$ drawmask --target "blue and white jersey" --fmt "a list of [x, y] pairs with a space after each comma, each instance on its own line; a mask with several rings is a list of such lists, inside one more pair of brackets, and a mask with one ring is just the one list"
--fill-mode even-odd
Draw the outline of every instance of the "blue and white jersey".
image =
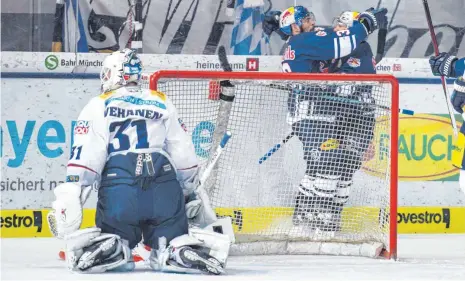
[[306, 32], [290, 37], [283, 55], [282, 68], [283, 72], [291, 72], [306, 73], [315, 72], [312, 63], [316, 61], [328, 60], [341, 58], [349, 55], [360, 43], [366, 39], [368, 34], [363, 24], [356, 21], [350, 29], [335, 32], [330, 28], [318, 28], [311, 32]]
[[81, 112], [74, 128], [74, 141], [67, 169], [67, 181], [71, 181], [83, 186], [88, 186], [99, 182], [101, 174], [107, 161], [113, 156], [130, 153], [146, 153], [159, 152], [165, 154], [176, 168], [181, 180], [190, 176], [197, 167], [198, 163], [193, 144], [190, 137], [179, 122], [177, 111], [169, 98], [163, 93], [137, 87], [124, 87], [91, 99]]

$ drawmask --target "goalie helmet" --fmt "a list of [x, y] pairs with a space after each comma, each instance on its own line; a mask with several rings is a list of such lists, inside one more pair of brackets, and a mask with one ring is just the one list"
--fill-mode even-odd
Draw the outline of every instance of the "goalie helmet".
[[333, 20], [333, 27], [341, 26], [344, 27], [349, 28], [353, 26], [353, 21], [358, 19], [358, 18], [360, 14], [359, 12], [351, 11], [344, 11], [338, 17]]
[[283, 12], [281, 13], [279, 21], [280, 29], [282, 32], [288, 35], [292, 35], [292, 30], [291, 26], [292, 24], [296, 24], [297, 26], [302, 27], [303, 20], [307, 18], [311, 20], [315, 21], [315, 17], [313, 13], [311, 12], [306, 8], [302, 6], [291, 6]]
[[105, 58], [103, 64], [100, 74], [101, 84], [101, 88], [102, 92], [106, 92], [114, 90], [126, 85], [131, 82], [139, 83], [141, 77], [142, 67], [142, 63], [140, 59], [135, 51], [130, 49], [123, 49], [123, 50], [115, 52]]

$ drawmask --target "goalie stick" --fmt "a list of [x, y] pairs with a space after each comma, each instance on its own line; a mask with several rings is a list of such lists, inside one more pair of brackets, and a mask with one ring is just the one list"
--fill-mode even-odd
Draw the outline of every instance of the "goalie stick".
[[196, 191], [196, 195], [202, 200], [203, 207], [205, 212], [204, 213], [206, 217], [209, 221], [205, 224], [207, 225], [217, 220], [217, 217], [211, 205], [208, 195], [205, 190], [204, 185], [206, 181], [210, 175], [222, 153], [225, 147], [232, 135], [228, 130], [223, 136], [223, 137], [210, 160], [200, 178], [200, 184]]
[[[205, 226], [210, 224], [218, 220], [218, 219], [211, 205], [208, 195], [205, 190], [203, 185], [206, 181], [210, 175], [215, 165], [219, 159], [224, 149], [232, 135], [228, 130], [223, 136], [219, 144], [210, 160], [206, 166], [200, 178], [200, 184], [195, 192], [198, 197], [202, 200], [204, 210], [204, 214], [208, 220], [205, 224]], [[61, 250], [58, 255], [61, 260], [65, 260], [65, 251]]]
[[[444, 76], [441, 76], [441, 82], [447, 105], [448, 112], [450, 117], [451, 123], [455, 137], [456, 136], [458, 135], [458, 131], [455, 116], [453, 112], [449, 92], [447, 87], [446, 80]], [[423, 0], [423, 4], [425, 12], [426, 18], [432, 41], [432, 44], [434, 48], [435, 54], [437, 56], [439, 55], [439, 51], [437, 39], [432, 22], [432, 19], [429, 7], [428, 2], [427, 0]]]

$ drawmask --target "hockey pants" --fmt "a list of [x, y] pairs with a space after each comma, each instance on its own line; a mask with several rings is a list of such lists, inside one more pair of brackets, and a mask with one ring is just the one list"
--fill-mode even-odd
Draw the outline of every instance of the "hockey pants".
[[96, 219], [96, 224], [103, 232], [116, 234], [127, 240], [131, 249], [144, 238], [144, 244], [158, 250], [158, 238], [164, 236], [168, 243], [175, 237], [188, 233], [188, 223], [185, 211], [184, 200], [182, 189], [176, 177], [176, 171], [164, 155], [157, 153], [130, 153], [111, 157], [107, 163], [102, 174], [102, 180], [98, 195]]

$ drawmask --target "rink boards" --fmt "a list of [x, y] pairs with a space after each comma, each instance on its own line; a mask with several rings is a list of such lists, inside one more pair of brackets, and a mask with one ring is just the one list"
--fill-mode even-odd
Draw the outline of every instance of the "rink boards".
[[[465, 207], [399, 207], [397, 216], [398, 234], [465, 233]], [[252, 234], [262, 232], [279, 222], [290, 218], [293, 210], [288, 207], [247, 207], [243, 208], [217, 208], [216, 211], [219, 216], [231, 216], [236, 234]], [[13, 237], [52, 237], [47, 223], [46, 216], [49, 210], [43, 209], [41, 210], [2, 210], [0, 213], [1, 218], [0, 221], [1, 228], [0, 237], [4, 238]], [[380, 214], [383, 214], [379, 208], [369, 207], [347, 207], [343, 213], [343, 231], [348, 231], [347, 227], [350, 225], [350, 232], [357, 231], [357, 227], [363, 228], [361, 224], [371, 224], [376, 227], [380, 227]], [[89, 227], [94, 225], [95, 209], [84, 209], [84, 217], [82, 227]], [[358, 226], [351, 220], [352, 214], [361, 212], [365, 214], [364, 220]]]

